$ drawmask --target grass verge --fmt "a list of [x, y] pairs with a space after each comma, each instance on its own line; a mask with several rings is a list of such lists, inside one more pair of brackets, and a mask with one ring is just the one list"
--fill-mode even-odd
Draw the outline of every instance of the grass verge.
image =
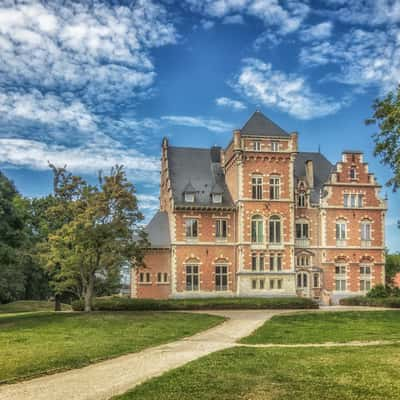
[[[54, 307], [54, 302], [50, 301], [43, 301], [27, 300], [22, 301], [18, 301], [5, 304], [0, 304], [0, 313], [12, 313], [29, 312], [50, 311], [54, 311], [55, 305]], [[62, 311], [70, 311], [72, 307], [66, 304], [62, 304]]]
[[258, 329], [251, 335], [241, 340], [242, 343], [251, 344], [264, 344], [268, 343], [281, 344], [339, 342], [383, 340], [400, 340], [400, 312], [396, 311], [347, 311], [345, 312], [321, 312], [302, 314], [275, 316]]
[[101, 360], [118, 356], [123, 354], [140, 351], [145, 348], [176, 340], [183, 337], [189, 336], [216, 325], [224, 320], [222, 317], [197, 314], [144, 312], [139, 313], [129, 312], [114, 313], [96, 312], [91, 314], [77, 313], [48, 313], [3, 315], [0, 319], [0, 383], [28, 378], [41, 374], [56, 372], [62, 370], [80, 367]]

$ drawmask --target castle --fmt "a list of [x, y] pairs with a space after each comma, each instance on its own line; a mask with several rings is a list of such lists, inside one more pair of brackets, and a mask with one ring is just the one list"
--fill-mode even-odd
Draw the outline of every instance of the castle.
[[386, 201], [379, 197], [380, 186], [364, 161], [362, 151], [343, 151], [341, 161], [333, 165], [319, 152], [299, 152], [297, 132], [289, 134], [257, 110], [242, 128], [233, 132], [232, 139], [225, 149], [214, 147], [208, 149], [176, 147], [170, 146], [166, 137], [162, 141], [160, 207], [146, 228], [150, 244], [145, 257], [146, 268], [132, 269], [131, 296], [139, 298], [173, 298], [235, 296], [302, 296], [333, 303], [343, 297], [364, 293], [377, 284], [384, 282], [385, 241], [384, 237]]

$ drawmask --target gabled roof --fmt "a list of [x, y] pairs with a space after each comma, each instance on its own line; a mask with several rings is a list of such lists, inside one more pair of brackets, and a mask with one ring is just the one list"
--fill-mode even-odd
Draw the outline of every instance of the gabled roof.
[[[171, 182], [172, 193], [174, 200], [176, 206], [197, 206], [220, 207], [234, 207], [233, 202], [230, 194], [225, 182], [225, 177], [223, 169], [221, 165], [218, 148], [214, 147], [210, 149], [198, 148], [172, 147], [168, 146], [168, 156], [169, 174]], [[196, 194], [194, 203], [184, 203], [184, 194], [188, 181], [195, 188]], [[222, 202], [217, 205], [212, 202], [212, 192], [215, 187], [222, 192]]]
[[323, 184], [327, 182], [330, 174], [334, 170], [334, 166], [321, 153], [317, 152], [299, 152], [296, 156], [294, 172], [295, 170], [295, 177], [299, 179], [306, 177], [306, 161], [313, 160], [314, 180], [314, 188], [311, 192], [311, 203], [318, 203], [319, 201], [320, 189], [322, 188]]
[[255, 111], [253, 114], [240, 131], [243, 135], [252, 136], [261, 136], [284, 137], [288, 137], [289, 134], [259, 111]]
[[169, 248], [171, 243], [170, 239], [170, 235], [168, 215], [166, 212], [158, 211], [153, 217], [148, 224], [145, 229], [144, 229], [148, 236], [148, 240], [150, 243], [150, 247], [155, 248]]

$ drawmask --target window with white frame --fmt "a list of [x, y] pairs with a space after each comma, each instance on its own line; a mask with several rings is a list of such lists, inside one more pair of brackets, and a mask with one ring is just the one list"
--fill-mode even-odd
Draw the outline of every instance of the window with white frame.
[[256, 215], [252, 217], [251, 224], [251, 241], [254, 243], [263, 243], [264, 239], [264, 230], [263, 217], [260, 215]]
[[216, 238], [222, 240], [227, 238], [227, 220], [223, 219], [217, 219], [216, 222]]
[[216, 265], [215, 270], [215, 286], [217, 291], [226, 291], [228, 288], [228, 267], [225, 265]]
[[252, 199], [256, 199], [259, 200], [263, 198], [262, 191], [263, 184], [263, 180], [261, 176], [253, 176], [252, 179]]
[[141, 272], [139, 275], [139, 282], [142, 283], [151, 283], [151, 274], [149, 272], [143, 273], [145, 272]]
[[364, 241], [370, 241], [371, 239], [371, 223], [369, 220], [365, 220], [361, 222], [361, 240]]
[[282, 269], [282, 254], [278, 253], [271, 253], [270, 256], [269, 267], [270, 271], [281, 271]]
[[199, 266], [194, 264], [189, 264], [191, 265], [186, 265], [186, 290], [189, 291], [195, 291], [199, 290]]
[[198, 237], [198, 223], [197, 219], [194, 219], [190, 218], [192, 219], [187, 219], [185, 220], [186, 232], [186, 237], [190, 239], [194, 239]]
[[297, 222], [296, 223], [296, 239], [308, 239], [309, 237], [309, 225], [307, 221], [299, 221]]
[[269, 181], [270, 185], [270, 199], [272, 200], [276, 200], [280, 199], [280, 178], [276, 176], [272, 176]]
[[253, 144], [253, 150], [256, 151], [261, 151], [261, 142], [259, 141], [254, 141]]
[[278, 152], [280, 148], [280, 143], [277, 141], [272, 141], [271, 144], [271, 151], [274, 152]]
[[346, 240], [347, 236], [347, 225], [346, 221], [342, 220], [337, 220], [336, 223], [336, 240], [338, 241], [342, 241]]
[[157, 275], [157, 283], [168, 283], [168, 273], [158, 272]]
[[264, 271], [265, 258], [264, 253], [252, 253], [251, 259], [251, 263], [252, 271]]
[[185, 193], [185, 202], [188, 202], [193, 203], [195, 198], [195, 194], [193, 193]]
[[313, 288], [319, 288], [320, 286], [320, 277], [319, 273], [313, 273]]
[[371, 267], [372, 266], [363, 264], [361, 265], [360, 266], [360, 291], [369, 291], [371, 288]]
[[305, 272], [300, 272], [298, 273], [297, 274], [297, 287], [301, 289], [302, 288], [307, 288], [308, 286], [308, 274]]
[[343, 196], [344, 207], [347, 208], [362, 208], [363, 206], [363, 195], [361, 194], [349, 194], [345, 193]]
[[306, 207], [306, 195], [304, 191], [302, 191], [298, 193], [297, 198], [297, 206], [300, 207]]
[[296, 265], [300, 267], [310, 266], [310, 256], [305, 254], [301, 254], [296, 257]]
[[346, 291], [346, 285], [347, 287], [346, 278], [346, 266], [344, 265], [336, 265], [335, 268], [335, 290], [338, 291]]
[[269, 242], [272, 244], [280, 244], [282, 239], [281, 236], [281, 220], [279, 216], [271, 216], [269, 220]]

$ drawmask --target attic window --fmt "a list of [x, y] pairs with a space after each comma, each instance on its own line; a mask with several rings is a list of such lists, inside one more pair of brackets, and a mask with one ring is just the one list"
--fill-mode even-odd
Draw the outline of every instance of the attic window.
[[254, 141], [253, 144], [253, 150], [256, 151], [261, 151], [261, 142], [259, 141]]
[[194, 193], [185, 193], [184, 198], [185, 196], [185, 202], [192, 203], [194, 202]]
[[213, 195], [212, 193], [212, 202], [215, 203], [222, 203], [222, 194], [218, 194], [214, 193]]
[[274, 152], [278, 152], [279, 150], [279, 142], [277, 141], [272, 141], [271, 144], [271, 151]]

